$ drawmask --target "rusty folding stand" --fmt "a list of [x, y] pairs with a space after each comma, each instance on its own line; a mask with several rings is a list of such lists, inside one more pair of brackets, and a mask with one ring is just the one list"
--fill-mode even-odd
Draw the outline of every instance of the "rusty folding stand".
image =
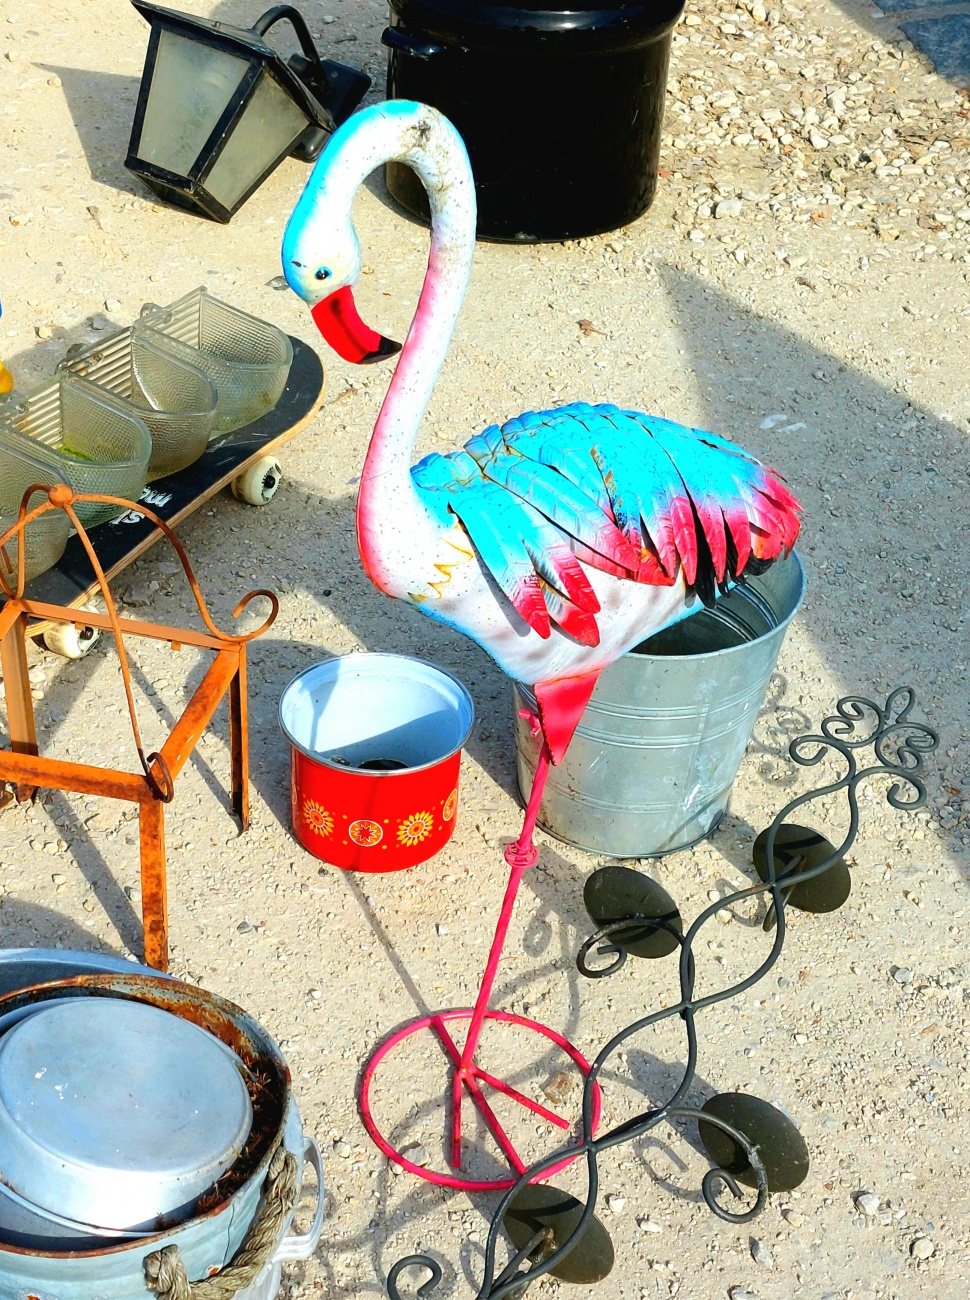
[[[18, 801], [30, 800], [40, 787], [104, 796], [137, 803], [139, 812], [144, 952], [146, 963], [164, 972], [168, 965], [168, 939], [164, 807], [174, 797], [174, 783], [223, 698], [228, 692], [232, 807], [245, 830], [249, 823], [246, 644], [266, 631], [275, 620], [279, 608], [277, 598], [267, 590], [251, 591], [232, 612], [236, 618], [256, 596], [265, 596], [273, 605], [269, 617], [255, 632], [237, 636], [222, 632], [212, 622], [184, 549], [167, 524], [144, 505], [108, 496], [75, 493], [62, 483], [51, 488], [32, 486], [24, 496], [17, 522], [0, 537], [0, 561], [5, 558], [4, 546], [17, 537], [17, 585], [10, 586], [0, 563], [0, 587], [7, 600], [0, 610], [0, 646], [11, 748], [0, 751], [0, 794], [4, 781], [14, 784]], [[142, 770], [134, 773], [39, 756], [26, 652], [27, 628], [33, 618], [112, 630], [117, 648], [134, 740]], [[177, 553], [207, 632], [173, 628], [119, 617], [96, 552], [74, 509], [74, 502], [108, 503], [144, 514], [165, 534]], [[123, 638], [125, 634], [169, 642], [175, 650], [187, 645], [214, 651], [216, 656], [160, 751], [144, 754]], [[24, 598], [26, 529], [33, 520], [51, 509], [64, 509], [80, 538], [97, 578], [107, 611], [103, 614]], [[38, 507], [28, 511], [28, 501], [40, 491], [48, 498]]]

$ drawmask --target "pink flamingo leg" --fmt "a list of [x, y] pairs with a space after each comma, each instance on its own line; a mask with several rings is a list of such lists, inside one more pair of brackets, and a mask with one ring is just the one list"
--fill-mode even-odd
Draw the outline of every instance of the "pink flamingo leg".
[[533, 837], [550, 765], [550, 752], [545, 740], [542, 746], [521, 832], [517, 841], [505, 850], [505, 859], [512, 869], [465, 1043], [453, 1083], [452, 1138], [452, 1164], [459, 1168], [461, 1151], [461, 1105], [464, 1086], [472, 1087], [474, 1070], [473, 1061], [505, 942], [522, 875], [538, 861], [538, 851], [534, 844]]
[[[572, 1127], [569, 1121], [535, 1102], [499, 1078], [476, 1065], [474, 1059], [485, 1020], [526, 1028], [562, 1048], [585, 1076], [589, 1074], [590, 1064], [563, 1036], [538, 1023], [514, 1014], [488, 1008], [523, 873], [539, 860], [533, 837], [553, 755], [564, 753], [574, 727], [596, 682], [592, 673], [585, 678], [540, 684], [546, 730], [521, 830], [517, 840], [504, 851], [510, 875], [474, 1010], [447, 1010], [424, 1016], [399, 1029], [374, 1052], [366, 1067], [361, 1081], [360, 1109], [368, 1133], [388, 1158], [412, 1173], [435, 1184], [467, 1191], [509, 1189], [526, 1167], [483, 1092], [481, 1084], [486, 1084], [538, 1117], [565, 1131]], [[428, 1029], [433, 1030], [451, 1063], [449, 1090], [451, 1112], [448, 1132], [452, 1173], [440, 1173], [417, 1165], [392, 1146], [377, 1126], [370, 1105], [371, 1086], [378, 1068], [400, 1042]], [[510, 1165], [510, 1176], [486, 1180], [461, 1177], [462, 1109], [465, 1090]], [[468, 1020], [468, 1032], [461, 1051], [444, 1025], [453, 1020]], [[600, 1116], [601, 1097], [598, 1084], [593, 1088], [592, 1132], [596, 1130]], [[569, 1153], [541, 1176], [545, 1179], [569, 1165], [581, 1152]], [[554, 731], [551, 743], [548, 738], [548, 726]], [[540, 723], [534, 719], [536, 734]]]

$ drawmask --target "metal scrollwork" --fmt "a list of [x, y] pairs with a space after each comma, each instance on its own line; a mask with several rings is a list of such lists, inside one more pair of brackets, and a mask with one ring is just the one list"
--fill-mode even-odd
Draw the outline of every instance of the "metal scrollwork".
[[[764, 837], [766, 879], [726, 896], [704, 909], [683, 935], [670, 918], [636, 914], [599, 927], [582, 945], [576, 958], [579, 971], [590, 979], [612, 976], [624, 966], [628, 954], [618, 935], [631, 944], [650, 932], [663, 930], [675, 937], [679, 948], [679, 1000], [628, 1025], [607, 1042], [593, 1063], [584, 1085], [580, 1155], [586, 1159], [588, 1185], [585, 1205], [572, 1233], [551, 1253], [540, 1232], [496, 1276], [495, 1255], [504, 1215], [515, 1195], [563, 1158], [561, 1149], [531, 1166], [503, 1196], [493, 1215], [485, 1247], [483, 1281], [474, 1300], [497, 1300], [522, 1294], [529, 1283], [553, 1269], [579, 1241], [594, 1212], [598, 1194], [597, 1156], [607, 1149], [643, 1136], [662, 1122], [683, 1119], [702, 1121], [726, 1133], [744, 1152], [756, 1184], [752, 1206], [734, 1210], [719, 1199], [725, 1189], [738, 1201], [745, 1195], [731, 1171], [709, 1168], [702, 1181], [701, 1194], [713, 1214], [734, 1225], [750, 1221], [762, 1211], [768, 1196], [768, 1180], [761, 1152], [741, 1131], [714, 1115], [682, 1104], [695, 1078], [698, 1050], [696, 1018], [699, 1011], [743, 993], [769, 973], [781, 954], [786, 930], [785, 914], [795, 878], [800, 887], [839, 863], [855, 841], [859, 827], [858, 787], [874, 775], [893, 778], [885, 798], [893, 808], [912, 812], [926, 801], [926, 787], [920, 775], [925, 757], [939, 746], [939, 735], [927, 725], [910, 719], [917, 698], [911, 687], [893, 689], [882, 706], [857, 695], [838, 700], [835, 713], [822, 721], [818, 733], [799, 736], [789, 744], [789, 756], [799, 766], [812, 767], [834, 757], [844, 769], [840, 777], [791, 800], [776, 816]], [[674, 1016], [684, 1020], [687, 1051], [683, 1076], [664, 1105], [646, 1110], [597, 1138], [592, 1131], [594, 1085], [608, 1059], [623, 1043], [646, 1028]], [[770, 950], [749, 976], [727, 987], [700, 997], [694, 997], [695, 969], [693, 945], [702, 927], [721, 910], [760, 896], [770, 903], [765, 928], [775, 928]], [[796, 852], [778, 872], [774, 844], [780, 830], [797, 810], [824, 797], [845, 794], [850, 824], [838, 847], [810, 868]], [[441, 1279], [441, 1268], [429, 1255], [412, 1255], [397, 1262], [386, 1279], [390, 1300], [403, 1300], [397, 1284], [403, 1269], [420, 1264], [432, 1274], [416, 1293], [427, 1300]], [[867, 766], [859, 766], [856, 752], [871, 747], [875, 761]], [[609, 964], [598, 969], [587, 964], [592, 950]]]

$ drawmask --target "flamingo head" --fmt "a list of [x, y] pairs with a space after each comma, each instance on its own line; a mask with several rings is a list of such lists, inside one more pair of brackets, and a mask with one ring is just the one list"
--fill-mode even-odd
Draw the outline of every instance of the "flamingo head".
[[[325, 170], [320, 184], [308, 188], [292, 215], [285, 231], [282, 250], [283, 272], [288, 284], [309, 306], [315, 323], [326, 341], [343, 360], [364, 364], [375, 362], [400, 352], [400, 345], [367, 326], [358, 314], [352, 292], [361, 272], [360, 245], [350, 216], [349, 203], [341, 203], [334, 191], [343, 187], [329, 187]], [[321, 169], [327, 161], [326, 152], [317, 165]]]

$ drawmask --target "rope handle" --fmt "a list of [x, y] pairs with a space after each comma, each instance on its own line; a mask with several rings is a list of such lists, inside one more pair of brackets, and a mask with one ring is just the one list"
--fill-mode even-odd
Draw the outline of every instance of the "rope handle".
[[283, 1226], [296, 1201], [298, 1161], [281, 1143], [273, 1154], [264, 1188], [264, 1203], [253, 1223], [242, 1246], [229, 1264], [216, 1275], [194, 1283], [189, 1282], [178, 1244], [171, 1244], [147, 1256], [144, 1262], [146, 1286], [162, 1300], [228, 1300], [251, 1285], [265, 1268], [275, 1252]]

